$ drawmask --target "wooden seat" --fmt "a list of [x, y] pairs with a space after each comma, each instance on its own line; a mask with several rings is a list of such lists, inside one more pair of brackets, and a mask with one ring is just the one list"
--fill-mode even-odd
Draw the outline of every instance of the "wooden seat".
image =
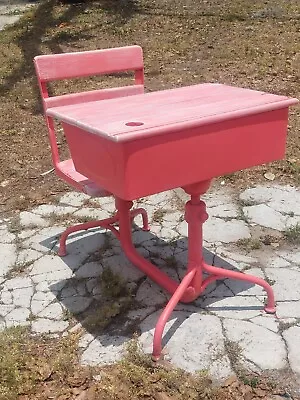
[[60, 162], [57, 164], [57, 168], [56, 173], [72, 185], [77, 189], [83, 192], [92, 197], [100, 197], [111, 196], [110, 192], [107, 191], [99, 186], [94, 182], [86, 177], [75, 170], [74, 164], [72, 159], [68, 159]]

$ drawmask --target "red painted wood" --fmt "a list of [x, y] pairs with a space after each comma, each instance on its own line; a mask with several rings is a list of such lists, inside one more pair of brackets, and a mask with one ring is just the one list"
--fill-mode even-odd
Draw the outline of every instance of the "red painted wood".
[[99, 103], [95, 102], [87, 104], [81, 104], [49, 110], [48, 114], [94, 134], [106, 137], [115, 141], [125, 141], [139, 139], [146, 137], [170, 133], [181, 130], [219, 122], [283, 108], [295, 103], [297, 100], [282, 96], [278, 96], [262, 92], [217, 84], [203, 84], [183, 88], [150, 93], [125, 99], [116, 99]]
[[297, 102], [295, 99], [221, 85], [206, 84], [119, 99], [48, 109], [48, 115], [61, 119], [76, 169], [122, 199], [131, 200], [166, 190], [207, 180], [224, 174], [279, 159], [284, 158], [288, 115], [288, 106]]
[[46, 108], [56, 107], [61, 106], [79, 104], [86, 103], [91, 101], [95, 101], [111, 99], [119, 97], [124, 97], [144, 93], [144, 85], [133, 85], [131, 86], [119, 87], [106, 89], [102, 89], [77, 93], [63, 95], [52, 97], [45, 98], [45, 102]]
[[88, 134], [84, 130], [62, 122], [76, 169], [100, 184], [106, 189], [121, 198], [131, 200], [174, 188], [180, 187], [278, 159], [284, 158], [287, 124], [288, 109], [283, 109], [228, 121], [179, 131], [172, 134], [154, 136], [146, 138], [124, 142], [117, 142], [92, 134]]
[[[143, 55], [141, 47], [137, 46], [129, 46], [125, 47], [117, 48], [80, 52], [66, 53], [49, 55], [35, 56], [34, 61], [39, 79], [43, 82], [66, 79], [103, 74], [115, 73], [127, 70], [139, 71], [143, 71]], [[141, 84], [144, 82], [138, 82]]]
[[[127, 47], [83, 52], [48, 55], [44, 55], [35, 57], [34, 62], [45, 113], [48, 108], [62, 106], [79, 104], [125, 96], [129, 96], [144, 93], [144, 87], [143, 56], [142, 49], [138, 46], [129, 46]], [[47, 83], [55, 80], [103, 74], [114, 72], [126, 71], [133, 70], [135, 74], [135, 84], [130, 86], [96, 90], [50, 97], [47, 88]], [[59, 155], [55, 132], [55, 128], [51, 117], [46, 115], [46, 121], [51, 149], [52, 159], [56, 172], [60, 177], [77, 189], [93, 196], [99, 196], [108, 195], [108, 192], [98, 185], [75, 170], [74, 164], [72, 159], [61, 161]]]

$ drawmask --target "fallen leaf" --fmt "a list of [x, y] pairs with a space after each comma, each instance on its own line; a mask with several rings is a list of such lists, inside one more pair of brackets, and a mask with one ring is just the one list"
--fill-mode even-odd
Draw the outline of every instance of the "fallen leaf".
[[268, 180], [273, 181], [275, 179], [275, 175], [273, 173], [269, 172], [268, 172], [264, 174], [264, 177]]
[[77, 372], [72, 376], [70, 376], [67, 378], [67, 382], [70, 386], [75, 387], [79, 387], [83, 385], [87, 380], [88, 378], [87, 374], [85, 374], [81, 371]]
[[226, 380], [222, 386], [225, 387], [231, 386], [233, 384], [237, 382], [237, 377], [234, 375], [233, 375], [228, 378]]
[[9, 180], [5, 180], [1, 182], [0, 185], [1, 187], [5, 187], [9, 184]]
[[277, 248], [281, 245], [279, 243], [273, 242], [269, 244], [274, 248]]
[[167, 393], [163, 392], [157, 392], [159, 393], [155, 394], [155, 400], [172, 400], [172, 399], [174, 400], [174, 398], [169, 396]]
[[256, 388], [253, 390], [256, 396], [260, 397], [264, 397], [266, 395], [266, 391], [265, 391], [260, 388]]
[[86, 390], [82, 392], [81, 392], [79, 396], [78, 395], [77, 400], [88, 400], [88, 391]]

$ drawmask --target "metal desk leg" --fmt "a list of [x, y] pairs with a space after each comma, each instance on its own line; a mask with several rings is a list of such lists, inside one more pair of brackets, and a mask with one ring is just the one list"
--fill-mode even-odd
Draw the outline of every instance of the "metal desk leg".
[[[168, 303], [158, 320], [154, 333], [153, 350], [152, 357], [154, 361], [160, 358], [162, 347], [162, 337], [165, 326], [171, 314], [179, 301], [183, 300], [187, 302], [195, 300], [205, 289], [209, 284], [218, 279], [229, 278], [245, 281], [260, 285], [266, 290], [268, 297], [268, 301], [265, 310], [268, 313], [275, 313], [275, 303], [273, 290], [267, 282], [260, 278], [242, 273], [242, 272], [231, 271], [209, 265], [204, 262], [202, 252], [203, 248], [202, 227], [208, 216], [206, 212], [206, 207], [204, 202], [200, 200], [200, 195], [206, 192], [209, 185], [208, 181], [202, 183], [191, 185], [187, 188], [183, 188], [191, 195], [191, 200], [186, 203], [185, 218], [188, 224], [188, 260], [187, 273]], [[207, 272], [211, 275], [203, 281], [203, 271]]]

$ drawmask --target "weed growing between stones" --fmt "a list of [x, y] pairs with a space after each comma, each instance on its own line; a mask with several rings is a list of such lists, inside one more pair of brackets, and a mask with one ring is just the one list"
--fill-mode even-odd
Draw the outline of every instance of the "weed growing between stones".
[[102, 273], [100, 277], [100, 282], [103, 293], [107, 298], [114, 298], [128, 295], [128, 290], [124, 281], [119, 275], [114, 273], [110, 268], [105, 268]]
[[243, 239], [239, 239], [237, 242], [237, 246], [246, 250], [247, 251], [257, 250], [261, 248], [261, 243], [258, 239], [250, 238], [245, 238]]
[[177, 265], [178, 264], [176, 259], [175, 256], [169, 256], [171, 257], [166, 257], [164, 258], [165, 264], [167, 267], [171, 268], [176, 269]]
[[29, 261], [27, 262], [23, 262], [16, 264], [10, 268], [10, 270], [6, 273], [5, 278], [6, 279], [11, 279], [18, 276], [26, 270], [29, 266], [33, 264], [33, 261]]
[[134, 301], [132, 295], [125, 282], [119, 275], [114, 273], [110, 268], [105, 268], [99, 278], [99, 282], [102, 294], [102, 300], [89, 314], [84, 317], [82, 324], [88, 331], [100, 333], [102, 331], [117, 317], [126, 313], [132, 306]]
[[284, 233], [284, 237], [285, 237], [287, 241], [293, 244], [299, 244], [300, 242], [300, 225], [298, 222], [297, 224], [286, 229]]
[[68, 213], [60, 215], [54, 212], [53, 212], [49, 214], [48, 219], [50, 223], [50, 226], [57, 224], [69, 225], [83, 222], [87, 222], [85, 221], [81, 221], [80, 217], [75, 217], [70, 213]]
[[152, 217], [152, 222], [156, 222], [161, 224], [163, 222], [163, 218], [164, 216], [167, 212], [166, 211], [162, 209], [157, 209], [159, 210], [155, 210]]
[[8, 229], [9, 233], [18, 233], [22, 231], [22, 228], [20, 224], [19, 218], [15, 217], [11, 219], [8, 225]]

